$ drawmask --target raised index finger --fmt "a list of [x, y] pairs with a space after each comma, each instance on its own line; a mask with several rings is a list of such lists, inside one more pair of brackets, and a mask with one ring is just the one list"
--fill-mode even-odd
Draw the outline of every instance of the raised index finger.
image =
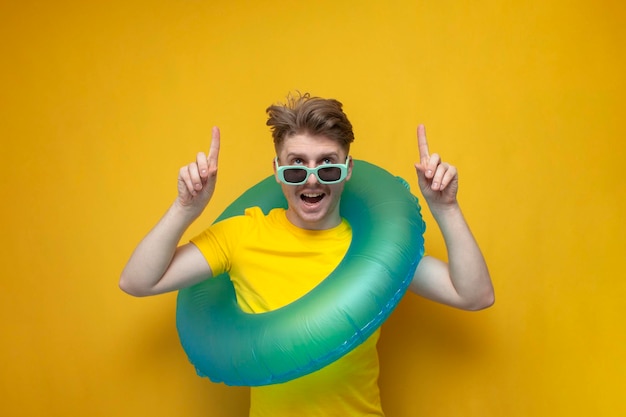
[[419, 124], [417, 130], [418, 147], [420, 158], [420, 162], [422, 165], [426, 165], [430, 158], [429, 150], [426, 135], [425, 127], [423, 124]]
[[210, 147], [209, 151], [208, 160], [209, 165], [217, 166], [220, 144], [220, 129], [216, 126], [212, 128], [212, 138]]

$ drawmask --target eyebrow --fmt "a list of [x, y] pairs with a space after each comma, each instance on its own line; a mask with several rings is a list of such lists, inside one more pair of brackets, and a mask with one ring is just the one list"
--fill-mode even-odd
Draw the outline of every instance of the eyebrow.
[[[325, 159], [325, 158], [338, 160], [340, 158], [339, 157], [338, 153], [334, 152], [329, 152], [331, 153], [322, 154], [312, 159], [318, 160]], [[286, 156], [287, 159], [291, 159], [298, 158], [306, 160], [308, 158], [304, 155], [299, 153], [288, 153]]]

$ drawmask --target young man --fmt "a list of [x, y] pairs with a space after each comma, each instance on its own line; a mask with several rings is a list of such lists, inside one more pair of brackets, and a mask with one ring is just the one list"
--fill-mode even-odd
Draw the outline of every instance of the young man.
[[[257, 208], [249, 208], [244, 215], [227, 219], [212, 226], [189, 243], [178, 246], [183, 233], [202, 212], [210, 200], [216, 185], [220, 139], [219, 129], [213, 128], [210, 154], [199, 153], [195, 161], [181, 168], [178, 179], [178, 197], [164, 216], [139, 244], [121, 275], [120, 286], [127, 293], [137, 296], [154, 295], [183, 288], [228, 271], [235, 287], [239, 304], [245, 312], [258, 313], [276, 309], [297, 299], [320, 283], [339, 263], [350, 245], [351, 227], [340, 215], [340, 201], [345, 182], [352, 176], [353, 165], [349, 150], [354, 137], [351, 125], [338, 101], [305, 95], [289, 96], [286, 104], [269, 106], [267, 124], [271, 127], [276, 153], [273, 169], [288, 203], [288, 209], [274, 209], [266, 216]], [[442, 232], [447, 246], [449, 263], [427, 256], [420, 261], [410, 287], [413, 292], [432, 300], [461, 309], [476, 310], [490, 306], [494, 299], [490, 276], [481, 252], [464, 219], [456, 199], [458, 180], [456, 168], [442, 161], [438, 155], [429, 153], [424, 127], [420, 125], [417, 132], [420, 162], [415, 166], [421, 191]], [[377, 330], [369, 339], [339, 360], [316, 372], [286, 383], [251, 388], [251, 416], [382, 416], [378, 383], [379, 366], [376, 345], [379, 335]], [[304, 166], [308, 171], [290, 169]]]

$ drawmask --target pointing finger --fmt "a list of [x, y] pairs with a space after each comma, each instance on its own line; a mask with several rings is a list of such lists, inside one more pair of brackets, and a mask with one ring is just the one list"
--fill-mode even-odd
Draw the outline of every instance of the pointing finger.
[[220, 146], [220, 129], [216, 126], [212, 128], [212, 138], [208, 158], [208, 162], [209, 166], [216, 167], [217, 165], [218, 158]]
[[426, 135], [425, 127], [423, 124], [419, 124], [417, 129], [418, 151], [419, 149], [420, 162], [423, 166], [427, 165], [430, 158], [430, 155]]

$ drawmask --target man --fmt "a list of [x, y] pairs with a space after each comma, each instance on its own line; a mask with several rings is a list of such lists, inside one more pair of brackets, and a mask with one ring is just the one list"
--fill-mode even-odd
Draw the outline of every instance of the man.
[[[276, 153], [273, 163], [274, 172], [288, 203], [288, 209], [274, 209], [266, 216], [257, 208], [249, 208], [244, 214], [217, 223], [188, 243], [178, 247], [182, 234], [202, 212], [210, 200], [215, 188], [220, 144], [220, 131], [214, 127], [209, 154], [199, 153], [195, 161], [180, 169], [178, 180], [178, 197], [164, 216], [139, 244], [121, 275], [120, 288], [135, 296], [153, 295], [184, 288], [228, 270], [235, 287], [239, 304], [245, 312], [258, 313], [275, 309], [294, 301], [316, 286], [338, 265], [348, 248], [351, 237], [350, 225], [340, 216], [341, 197], [345, 182], [352, 176], [353, 165], [349, 150], [354, 137], [351, 124], [338, 101], [305, 95], [288, 96], [287, 104], [269, 106], [267, 124], [271, 127]], [[442, 161], [438, 155], [429, 153], [424, 127], [420, 125], [417, 132], [420, 163], [415, 165], [421, 191], [443, 234], [448, 251], [448, 263], [426, 255], [419, 263], [410, 287], [413, 292], [432, 300], [461, 309], [476, 310], [490, 306], [494, 299], [490, 275], [480, 250], [465, 221], [456, 198], [458, 183], [457, 169]], [[318, 371], [286, 383], [251, 388], [251, 416], [382, 416], [378, 383], [378, 360], [376, 345], [379, 335], [377, 330], [369, 339], [337, 361]]]

